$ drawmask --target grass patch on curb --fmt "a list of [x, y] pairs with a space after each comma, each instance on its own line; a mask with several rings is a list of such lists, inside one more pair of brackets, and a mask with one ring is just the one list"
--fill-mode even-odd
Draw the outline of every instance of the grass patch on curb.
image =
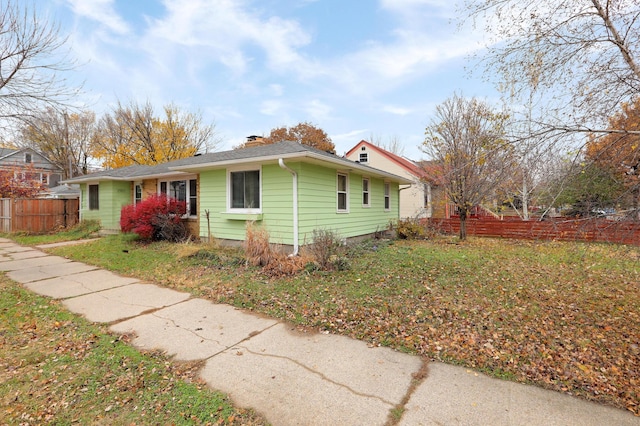
[[263, 425], [265, 421], [251, 411], [235, 408], [224, 394], [212, 391], [196, 377], [199, 364], [173, 362], [156, 352], [140, 353], [127, 344], [127, 337], [109, 334], [106, 327], [92, 324], [68, 312], [55, 301], [32, 294], [0, 274], [0, 413], [0, 424], [40, 424], [44, 423], [67, 424], [225, 424]]
[[9, 238], [20, 244], [30, 246], [59, 242], [72, 241], [90, 238], [100, 230], [100, 225], [98, 221], [82, 221], [73, 227], [47, 234], [31, 234], [25, 233], [1, 234], [2, 237]]
[[142, 278], [218, 302], [227, 303], [289, 321], [301, 326], [346, 335], [378, 345], [476, 369], [497, 377], [528, 383], [627, 409], [640, 416], [640, 248], [618, 245], [469, 238], [464, 244], [450, 238], [421, 241], [397, 241], [391, 244], [369, 244], [350, 257], [350, 270], [329, 272], [315, 271], [278, 279], [263, 275], [257, 268], [246, 267], [233, 252], [204, 246], [158, 243], [142, 246], [124, 235], [83, 246], [56, 248], [54, 253]]

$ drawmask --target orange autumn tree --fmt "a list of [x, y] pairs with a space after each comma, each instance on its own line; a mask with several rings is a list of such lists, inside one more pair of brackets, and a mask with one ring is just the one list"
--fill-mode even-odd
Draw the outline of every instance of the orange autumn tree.
[[92, 155], [101, 161], [105, 168], [117, 168], [132, 165], [152, 165], [192, 156], [197, 153], [213, 151], [219, 142], [215, 137], [215, 124], [204, 124], [200, 115], [182, 111], [176, 105], [167, 105], [163, 107], [164, 117], [157, 117], [152, 106], [149, 102], [142, 105], [133, 102], [128, 105], [118, 104], [111, 113], [107, 114], [100, 120], [98, 133], [93, 143]]
[[602, 136], [590, 135], [586, 148], [586, 158], [600, 168], [611, 170], [624, 185], [631, 197], [631, 204], [638, 218], [640, 202], [640, 133], [624, 133], [640, 131], [640, 97], [636, 97], [635, 102], [623, 104], [621, 111], [609, 118], [609, 128], [616, 131]]
[[[302, 122], [292, 127], [284, 126], [272, 129], [269, 135], [261, 139], [261, 144], [270, 144], [285, 141], [291, 141], [310, 146], [317, 149], [335, 154], [335, 146], [330, 138], [325, 131], [309, 122]], [[236, 148], [244, 148], [247, 144], [242, 144]]]

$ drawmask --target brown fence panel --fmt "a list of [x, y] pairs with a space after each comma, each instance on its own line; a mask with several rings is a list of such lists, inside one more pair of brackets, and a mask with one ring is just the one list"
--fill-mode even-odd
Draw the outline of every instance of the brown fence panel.
[[0, 207], [1, 205], [0, 218], [3, 232], [17, 232], [22, 231], [32, 233], [45, 233], [58, 229], [75, 225], [79, 219], [79, 199], [0, 199]]
[[12, 205], [12, 199], [0, 198], [0, 231], [7, 233], [11, 232], [11, 227]]
[[[467, 220], [467, 235], [528, 239], [560, 240], [571, 241], [592, 241], [618, 243], [634, 245], [640, 245], [640, 224], [632, 222], [607, 220], [608, 219], [568, 220], [524, 221], [515, 219], [501, 220], [487, 218]], [[429, 224], [445, 233], [454, 234], [459, 233], [460, 225], [459, 218], [453, 219], [428, 219]]]

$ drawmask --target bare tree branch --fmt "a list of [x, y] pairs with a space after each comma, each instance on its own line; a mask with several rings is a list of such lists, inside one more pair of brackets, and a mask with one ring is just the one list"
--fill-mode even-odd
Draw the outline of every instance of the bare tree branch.
[[68, 108], [71, 100], [78, 90], [69, 88], [66, 81], [60, 74], [73, 69], [73, 63], [69, 62], [63, 49], [67, 42], [66, 38], [60, 36], [59, 26], [46, 18], [38, 15], [32, 6], [25, 5], [17, 0], [7, 0], [0, 3], [0, 120], [27, 120], [48, 107], [63, 110]]

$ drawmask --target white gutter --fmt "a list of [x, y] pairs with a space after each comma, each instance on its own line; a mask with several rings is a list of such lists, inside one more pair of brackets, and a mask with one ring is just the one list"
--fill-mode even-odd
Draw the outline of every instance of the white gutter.
[[278, 163], [281, 168], [288, 171], [292, 175], [293, 179], [293, 245], [293, 251], [292, 255], [294, 256], [298, 255], [299, 248], [298, 209], [298, 177], [296, 172], [288, 167], [284, 162], [283, 158], [279, 158]]

